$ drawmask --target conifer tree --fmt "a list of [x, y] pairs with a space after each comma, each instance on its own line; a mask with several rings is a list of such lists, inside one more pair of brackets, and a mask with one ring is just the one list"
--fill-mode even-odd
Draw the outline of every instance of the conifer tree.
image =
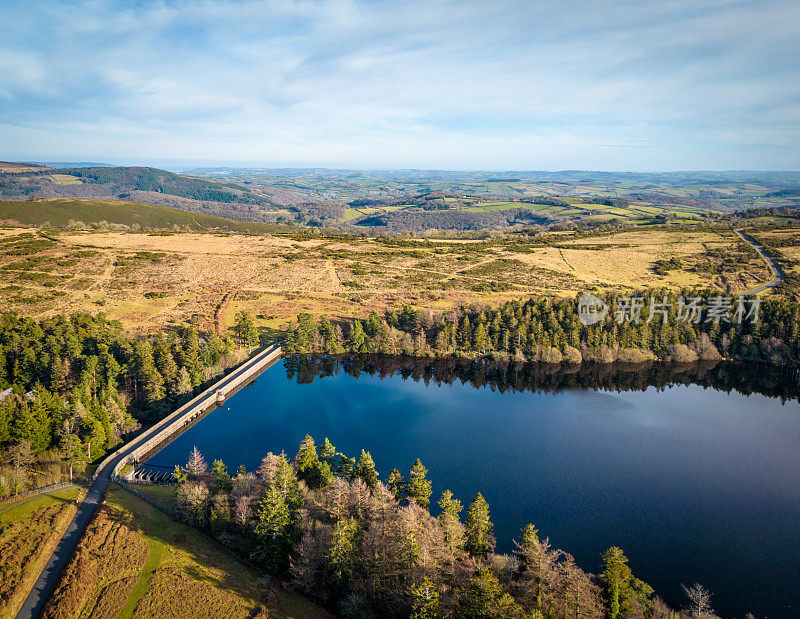
[[537, 529], [531, 524], [529, 524], [523, 529], [520, 542], [516, 543], [515, 554], [519, 561], [519, 579], [524, 592], [524, 597], [528, 598], [533, 609], [544, 613], [543, 598], [546, 582], [551, 578], [556, 558], [550, 551], [549, 540], [539, 540]]
[[438, 619], [441, 615], [441, 602], [439, 593], [428, 578], [424, 577], [421, 583], [411, 589], [412, 609], [410, 619]]
[[459, 514], [463, 509], [463, 505], [459, 500], [454, 498], [451, 491], [445, 490], [442, 494], [438, 502], [441, 511], [437, 520], [443, 535], [445, 543], [452, 552], [462, 547], [464, 543], [464, 528], [459, 519]]
[[485, 558], [494, 550], [495, 542], [493, 535], [493, 525], [490, 520], [489, 507], [481, 493], [478, 493], [468, 507], [466, 522], [466, 539], [465, 548], [473, 557], [480, 558]]
[[331, 466], [332, 468], [336, 461], [336, 457], [337, 453], [335, 448], [327, 437], [325, 437], [324, 441], [319, 453], [319, 459]]
[[195, 445], [186, 464], [185, 470], [190, 479], [198, 479], [203, 477], [206, 473], [207, 467], [206, 463], [202, 455]]
[[223, 461], [218, 459], [213, 461], [210, 473], [210, 491], [214, 494], [221, 492], [229, 492], [232, 487], [232, 480]]
[[345, 517], [336, 521], [333, 528], [328, 558], [335, 582], [340, 585], [345, 581], [349, 579], [352, 574], [358, 546], [358, 538], [359, 530], [357, 521], [353, 518]]
[[399, 502], [404, 498], [405, 492], [405, 484], [401, 472], [395, 468], [388, 475], [386, 483], [387, 488], [394, 496]]
[[369, 452], [362, 450], [359, 458], [353, 472], [354, 477], [363, 480], [366, 485], [371, 489], [375, 488], [378, 482], [378, 474], [375, 468], [374, 462]]
[[603, 571], [601, 575], [604, 583], [604, 590], [608, 606], [609, 619], [616, 619], [627, 612], [630, 593], [631, 571], [627, 564], [628, 559], [619, 547], [610, 547], [603, 555]]
[[72, 433], [66, 433], [61, 437], [60, 447], [63, 459], [69, 463], [69, 476], [71, 482], [73, 478], [73, 466], [85, 458], [80, 439], [78, 436]]
[[283, 497], [276, 487], [271, 486], [266, 489], [265, 494], [259, 504], [256, 518], [257, 522], [254, 531], [258, 540], [257, 548], [253, 553], [253, 557], [263, 563], [267, 570], [274, 574], [281, 572], [286, 567], [292, 540], [290, 531], [291, 521], [290, 509]]
[[364, 348], [366, 340], [366, 336], [362, 324], [360, 320], [355, 320], [348, 335], [347, 341], [348, 349], [354, 352], [364, 352]]
[[256, 327], [250, 314], [242, 310], [235, 315], [236, 324], [234, 328], [241, 347], [247, 347], [252, 353], [252, 347], [258, 343], [259, 335]]
[[428, 507], [432, 490], [432, 483], [426, 478], [427, 470], [418, 458], [412, 467], [409, 473], [409, 479], [406, 488], [406, 497], [415, 499], [418, 504], [423, 507]]

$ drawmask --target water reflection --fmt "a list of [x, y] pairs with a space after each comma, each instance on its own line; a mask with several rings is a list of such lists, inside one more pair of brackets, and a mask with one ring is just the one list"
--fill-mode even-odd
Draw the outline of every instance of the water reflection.
[[783, 401], [800, 399], [800, 370], [793, 368], [748, 363], [716, 362], [681, 364], [647, 363], [641, 364], [601, 364], [563, 365], [520, 363], [499, 363], [489, 359], [469, 360], [455, 358], [433, 359], [370, 355], [366, 356], [292, 356], [284, 360], [287, 378], [301, 384], [309, 384], [317, 378], [330, 377], [342, 372], [356, 379], [362, 375], [384, 378], [396, 376], [429, 384], [451, 384], [457, 381], [478, 388], [486, 387], [501, 393], [509, 391], [556, 392], [571, 389], [600, 389], [614, 391], [644, 391], [650, 388], [662, 389], [677, 385], [697, 385], [725, 392], [736, 392], [743, 395], [757, 394], [779, 398]]

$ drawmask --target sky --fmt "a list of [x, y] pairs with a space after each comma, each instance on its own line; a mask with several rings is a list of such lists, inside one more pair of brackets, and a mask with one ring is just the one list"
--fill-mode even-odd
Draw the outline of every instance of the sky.
[[795, 0], [558, 0], [444, 0], [108, 1], [0, 0], [0, 161], [81, 161], [161, 165], [313, 166], [343, 168], [665, 171], [678, 170], [800, 170], [800, 3]]

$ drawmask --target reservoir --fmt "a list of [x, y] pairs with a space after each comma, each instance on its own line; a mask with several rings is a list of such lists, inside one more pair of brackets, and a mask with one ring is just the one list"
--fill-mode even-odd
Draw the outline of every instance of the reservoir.
[[233, 473], [240, 464], [254, 471], [267, 451], [295, 454], [300, 440], [308, 433], [320, 444], [327, 436], [339, 451], [356, 458], [362, 448], [371, 452], [382, 480], [395, 467], [406, 473], [418, 456], [433, 483], [432, 506], [445, 488], [467, 505], [479, 490], [489, 502], [499, 552], [510, 552], [522, 526], [532, 522], [553, 546], [572, 554], [585, 571], [599, 573], [601, 552], [614, 544], [623, 548], [635, 576], [649, 583], [673, 608], [685, 605], [680, 585], [699, 582], [713, 593], [712, 606], [722, 616], [800, 617], [800, 389], [796, 370], [732, 364], [671, 368], [660, 365], [628, 367], [592, 366], [570, 369], [529, 364], [506, 365], [452, 359], [441, 361], [376, 357], [364, 358], [284, 358], [152, 458], [149, 463], [166, 467], [185, 463], [193, 446], [199, 447], [207, 462], [221, 458]]

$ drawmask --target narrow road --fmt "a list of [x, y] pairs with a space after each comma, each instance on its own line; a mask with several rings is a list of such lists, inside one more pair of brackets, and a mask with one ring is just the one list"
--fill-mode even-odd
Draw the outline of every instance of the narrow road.
[[78, 507], [78, 511], [73, 518], [17, 615], [18, 619], [22, 618], [27, 619], [40, 616], [46, 602], [78, 541], [102, 499], [108, 485], [111, 473], [116, 463], [122, 455], [110, 462], [106, 462], [98, 472], [84, 499]]
[[769, 282], [751, 290], [746, 291], [741, 294], [748, 295], [755, 295], [779, 284], [783, 279], [783, 273], [780, 266], [774, 260], [764, 247], [749, 235], [741, 230], [737, 229], [735, 231], [740, 238], [753, 247], [756, 251], [765, 261], [774, 275], [774, 278]]
[[[160, 424], [156, 424], [110, 455], [100, 464], [95, 474], [93, 482], [69, 525], [17, 615], [16, 619], [34, 619], [39, 617], [74, 549], [103, 498], [116, 465], [140, 446], [165, 429]], [[241, 364], [227, 375], [193, 399], [203, 406], [207, 404], [206, 397], [221, 390], [228, 394], [228, 387], [235, 386], [242, 375], [261, 353]], [[197, 404], [190, 405], [191, 401], [185, 406], [189, 407], [177, 419], [182, 419], [192, 414]], [[266, 350], [273, 348], [269, 346]]]

